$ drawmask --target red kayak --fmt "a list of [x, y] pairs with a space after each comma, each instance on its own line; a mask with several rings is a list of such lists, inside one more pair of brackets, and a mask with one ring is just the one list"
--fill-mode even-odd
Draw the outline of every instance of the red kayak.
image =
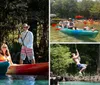
[[48, 72], [49, 70], [48, 65], [49, 67], [48, 62], [44, 62], [46, 63], [42, 63], [30, 64], [21, 64], [13, 65], [8, 68], [7, 74], [11, 74], [10, 75], [12, 74], [23, 75], [44, 75], [50, 73]]

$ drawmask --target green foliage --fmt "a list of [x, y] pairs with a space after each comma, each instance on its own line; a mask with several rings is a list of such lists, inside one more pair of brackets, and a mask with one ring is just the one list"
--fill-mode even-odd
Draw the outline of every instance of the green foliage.
[[[8, 44], [9, 45], [16, 46], [12, 44], [15, 42], [15, 39], [17, 43], [18, 39], [18, 28], [22, 27], [23, 22], [24, 23], [28, 23], [30, 25], [30, 29], [29, 30], [33, 32], [34, 38], [34, 49], [35, 49], [34, 51], [36, 58], [38, 58], [37, 56], [41, 55], [42, 56], [41, 60], [46, 62], [47, 60], [48, 62], [48, 44], [49, 40], [48, 35], [48, 16], [49, 8], [48, 10], [49, 5], [48, 4], [48, 0], [0, 0], [0, 31], [1, 29], [0, 34], [0, 44], [5, 40]], [[12, 47], [16, 50], [11, 50], [13, 52], [19, 51], [15, 49], [17, 48]], [[39, 25], [39, 30], [38, 28]], [[39, 36], [39, 41], [38, 39]], [[42, 49], [42, 53], [41, 51]], [[37, 24], [38, 23], [40, 24]]]
[[98, 0], [92, 1], [94, 0], [83, 0], [79, 2], [76, 0], [61, 0], [63, 1], [59, 0], [53, 0], [55, 1], [51, 1], [51, 13], [53, 14], [57, 14], [59, 17], [64, 18], [69, 18], [70, 17], [75, 18], [76, 15], [82, 15], [86, 18], [94, 17], [95, 19], [95, 17], [99, 18], [100, 16], [99, 17], [100, 13], [100, 8], [99, 10], [100, 6], [100, 1]]
[[90, 10], [91, 15], [94, 16], [100, 17], [100, 2], [98, 2], [94, 4]]
[[99, 52], [98, 54], [99, 49], [99, 45], [97, 44], [77, 44], [75, 48], [75, 44], [71, 44], [63, 45], [65, 44], [61, 45], [57, 44], [58, 45], [53, 44], [55, 45], [51, 45], [51, 50], [50, 54], [51, 62], [51, 71], [52, 71], [56, 74], [66, 74], [64, 73], [73, 74], [78, 74], [76, 73], [80, 71], [79, 70], [76, 65], [75, 62], [74, 63], [70, 56], [72, 52], [73, 53], [76, 53], [76, 48], [78, 49], [80, 56], [82, 65], [83, 64], [87, 64], [88, 66], [86, 70], [86, 73], [92, 73], [90, 74], [96, 73], [98, 64]]
[[68, 47], [67, 46], [55, 45], [51, 45], [50, 55], [51, 61], [51, 67], [53, 72], [59, 74], [67, 73], [66, 72], [66, 68], [68, 68], [70, 63], [72, 63], [73, 62], [71, 58], [70, 59], [71, 54]]
[[55, 0], [55, 2], [50, 3], [52, 4], [51, 7], [51, 12], [56, 13], [58, 16], [63, 18], [74, 17], [77, 9], [76, 4], [76, 0], [61, 0], [63, 1], [59, 0]]

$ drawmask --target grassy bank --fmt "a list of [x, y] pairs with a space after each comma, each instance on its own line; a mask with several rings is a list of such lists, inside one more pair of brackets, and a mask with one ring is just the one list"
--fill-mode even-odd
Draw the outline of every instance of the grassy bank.
[[[82, 36], [81, 37], [77, 37], [66, 35], [57, 30], [54, 29], [57, 27], [52, 27], [51, 25], [50, 32], [50, 41], [53, 42], [100, 42], [100, 33], [94, 38], [90, 38]], [[97, 28], [98, 31], [100, 31], [100, 23], [99, 22], [95, 22], [95, 23], [91, 25], [89, 23], [88, 25], [89, 27], [93, 27]], [[75, 21], [76, 25], [76, 27], [78, 27], [80, 29], [84, 27], [84, 26], [83, 22], [79, 21]]]

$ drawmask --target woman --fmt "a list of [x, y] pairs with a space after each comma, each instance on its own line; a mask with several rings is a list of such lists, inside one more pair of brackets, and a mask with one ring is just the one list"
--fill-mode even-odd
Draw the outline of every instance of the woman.
[[10, 54], [8, 48], [8, 47], [4, 42], [1, 47], [0, 54], [0, 75], [5, 75], [7, 71], [9, 66], [13, 64], [12, 60], [11, 59]]
[[7, 61], [12, 65], [13, 63], [11, 59], [10, 53], [8, 47], [4, 42], [1, 47], [0, 57], [0, 61], [1, 59], [3, 61], [4, 58], [4, 61]]

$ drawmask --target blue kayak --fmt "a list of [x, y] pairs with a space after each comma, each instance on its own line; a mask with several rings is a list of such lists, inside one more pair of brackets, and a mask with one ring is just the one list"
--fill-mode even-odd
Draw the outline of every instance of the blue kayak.
[[4, 61], [0, 62], [0, 75], [5, 75], [7, 71], [9, 66], [9, 62], [5, 61], [3, 62]]
[[60, 31], [65, 34], [76, 36], [85, 36], [93, 38], [95, 38], [99, 32], [98, 31], [86, 30], [80, 29], [76, 30], [65, 28], [58, 27], [60, 26], [57, 27], [60, 28]]

